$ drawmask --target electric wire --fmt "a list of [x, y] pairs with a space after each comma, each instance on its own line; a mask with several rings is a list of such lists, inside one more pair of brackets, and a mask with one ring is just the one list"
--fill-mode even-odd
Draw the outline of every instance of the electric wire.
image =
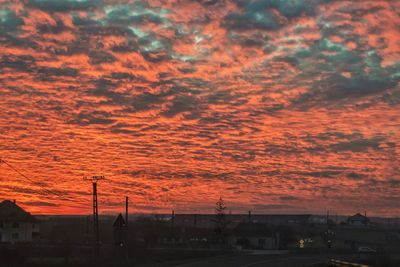
[[42, 185], [36, 181], [30, 178], [13, 166], [8, 162], [1, 158], [0, 159], [0, 163], [4, 163], [6, 165], [11, 169], [17, 173], [31, 183], [41, 188], [41, 190], [47, 194], [54, 195], [61, 197], [62, 195], [61, 193], [50, 190], [46, 188]]

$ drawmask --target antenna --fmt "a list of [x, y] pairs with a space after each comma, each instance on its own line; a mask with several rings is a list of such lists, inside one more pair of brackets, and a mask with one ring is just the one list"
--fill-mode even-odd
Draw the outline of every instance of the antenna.
[[97, 182], [101, 180], [104, 180], [106, 178], [103, 176], [94, 176], [88, 177], [84, 176], [83, 179], [85, 181], [89, 181], [92, 183], [93, 191], [92, 193], [93, 197], [93, 223], [94, 229], [93, 227], [94, 233], [94, 249], [95, 255], [98, 259], [99, 255], [99, 248], [100, 242], [99, 231], [98, 210], [98, 205], [97, 186]]
[[176, 211], [172, 210], [171, 219], [171, 228], [172, 244], [174, 247], [175, 243], [175, 232], [174, 234], [175, 230], [174, 232], [175, 216], [175, 212]]

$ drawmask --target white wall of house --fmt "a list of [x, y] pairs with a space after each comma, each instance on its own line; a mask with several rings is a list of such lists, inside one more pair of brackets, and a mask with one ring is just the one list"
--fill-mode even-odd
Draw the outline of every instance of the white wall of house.
[[33, 242], [39, 238], [40, 230], [40, 224], [32, 222], [20, 222], [2, 221], [0, 224], [0, 242], [18, 243], [19, 242]]

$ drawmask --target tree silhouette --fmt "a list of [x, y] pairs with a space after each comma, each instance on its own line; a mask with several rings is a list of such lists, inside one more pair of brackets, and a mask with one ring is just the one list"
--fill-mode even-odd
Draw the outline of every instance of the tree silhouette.
[[218, 243], [222, 246], [226, 245], [225, 244], [226, 231], [228, 223], [225, 212], [226, 212], [227, 208], [223, 199], [220, 196], [220, 199], [216, 202], [215, 211], [215, 218], [213, 221], [215, 224], [215, 228], [214, 230], [217, 236]]

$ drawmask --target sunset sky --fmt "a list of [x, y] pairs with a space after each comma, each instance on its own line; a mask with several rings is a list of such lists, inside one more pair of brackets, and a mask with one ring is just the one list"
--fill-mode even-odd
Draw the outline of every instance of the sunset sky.
[[26, 179], [4, 164], [0, 164], [0, 200], [14, 199], [30, 212], [38, 214], [86, 214], [91, 212], [91, 186], [82, 176], [105, 175], [107, 179], [99, 183], [100, 213], [122, 212], [125, 194], [131, 198], [131, 212], [159, 213], [171, 211], [197, 213], [213, 212], [214, 203], [222, 196], [233, 213], [252, 211], [256, 213], [325, 213], [328, 208], [332, 213], [347, 214], [366, 211], [370, 215], [400, 216], [400, 1], [268, 0], [142, 0], [0, 0], [0, 157], [26, 175]]

